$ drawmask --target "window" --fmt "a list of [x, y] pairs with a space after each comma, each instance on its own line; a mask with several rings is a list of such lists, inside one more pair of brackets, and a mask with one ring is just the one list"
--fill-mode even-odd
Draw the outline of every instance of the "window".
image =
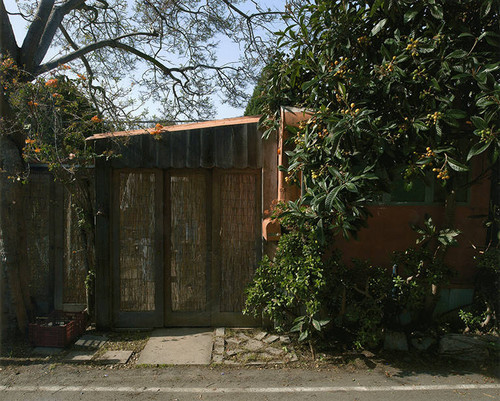
[[[410, 188], [408, 189], [403, 178], [399, 175], [391, 184], [390, 193], [382, 194], [381, 204], [424, 204], [443, 203], [446, 195], [445, 189], [436, 180], [432, 180], [432, 185], [427, 185], [421, 180], [415, 180]], [[467, 203], [469, 199], [469, 192], [467, 186], [468, 174], [464, 173], [457, 176], [459, 190], [457, 191], [456, 198], [457, 203]]]

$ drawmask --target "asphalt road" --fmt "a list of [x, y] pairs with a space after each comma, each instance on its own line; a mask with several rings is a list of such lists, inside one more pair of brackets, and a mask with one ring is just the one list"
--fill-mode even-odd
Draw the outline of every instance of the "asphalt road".
[[409, 372], [388, 368], [348, 372], [342, 369], [321, 370], [301, 369], [275, 369], [211, 367], [177, 367], [116, 369], [61, 365], [42, 365], [26, 367], [7, 368], [0, 371], [0, 400], [18, 401], [67, 400], [105, 401], [116, 400], [315, 400], [385, 401], [400, 400], [439, 401], [456, 400], [487, 401], [500, 400], [500, 379], [479, 374], [463, 372]]

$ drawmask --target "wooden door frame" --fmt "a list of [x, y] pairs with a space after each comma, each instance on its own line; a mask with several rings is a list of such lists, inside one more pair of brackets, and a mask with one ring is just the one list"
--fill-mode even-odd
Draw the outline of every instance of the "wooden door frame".
[[[163, 315], [163, 300], [164, 296], [163, 279], [163, 231], [164, 231], [162, 214], [163, 212], [163, 171], [159, 169], [137, 169], [126, 168], [122, 169], [115, 169], [112, 173], [112, 192], [111, 196], [112, 224], [111, 258], [112, 270], [112, 295], [111, 293], [112, 305], [113, 323], [114, 327], [141, 327], [145, 328], [160, 327], [164, 326]], [[138, 174], [145, 173], [153, 173], [155, 176], [155, 216], [157, 216], [155, 224], [154, 242], [155, 246], [154, 252], [155, 296], [155, 311], [120, 311], [120, 218], [120, 199], [119, 195], [120, 187], [120, 174], [125, 173], [134, 173]]]

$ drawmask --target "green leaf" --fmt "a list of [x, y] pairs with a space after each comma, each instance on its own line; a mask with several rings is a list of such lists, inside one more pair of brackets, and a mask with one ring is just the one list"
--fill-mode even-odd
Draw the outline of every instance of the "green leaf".
[[447, 162], [451, 169], [452, 169], [458, 172], [465, 172], [469, 170], [469, 168], [463, 164], [448, 156], [447, 158]]
[[315, 78], [311, 80], [303, 83], [302, 86], [302, 91], [306, 91], [314, 85], [317, 84], [318, 80], [319, 79]]
[[482, 108], [492, 105], [496, 104], [496, 102], [495, 101], [490, 99], [489, 96], [484, 96], [482, 97], [476, 101], [476, 106]]
[[413, 19], [414, 19], [417, 14], [418, 14], [418, 10], [408, 10], [404, 15], [404, 22], [407, 23]]
[[462, 233], [458, 230], [448, 229], [444, 229], [439, 232], [438, 239], [443, 245], [447, 246], [452, 245], [456, 243], [456, 241], [455, 237]]
[[325, 200], [325, 204], [326, 208], [331, 210], [333, 207], [334, 202], [338, 194], [343, 187], [342, 185], [333, 189], [327, 196]]
[[488, 142], [484, 143], [483, 142], [479, 142], [472, 146], [472, 147], [469, 152], [467, 157], [467, 161], [468, 161], [473, 157], [482, 153], [489, 147], [492, 142]]
[[443, 10], [441, 6], [434, 5], [436, 6], [430, 6], [430, 11], [433, 17], [437, 19], [443, 19]]
[[338, 83], [338, 89], [341, 95], [345, 98], [346, 90], [345, 85], [343, 83], [339, 82]]
[[438, 82], [435, 78], [432, 78], [431, 81], [432, 86], [439, 91], [441, 90], [441, 88]]
[[428, 126], [424, 124], [425, 123], [419, 121], [415, 121], [414, 123], [413, 121], [413, 127], [418, 131], [423, 130], [421, 131], [425, 131], [428, 130]]
[[487, 16], [491, 10], [493, 0], [483, 0], [483, 2], [480, 8], [480, 14], [481, 18], [483, 18]]
[[478, 116], [471, 116], [471, 118], [470, 118], [472, 122], [477, 129], [487, 129], [488, 127], [488, 125], [484, 119]]
[[462, 119], [467, 117], [467, 113], [462, 110], [456, 109], [451, 109], [447, 111], [446, 110], [446, 115], [452, 118], [458, 119]]
[[346, 185], [345, 185], [347, 190], [351, 192], [356, 193], [358, 192], [358, 189], [356, 185], [352, 183], [346, 183]]
[[438, 124], [440, 123], [436, 123], [435, 127], [436, 131], [436, 133], [440, 138], [442, 135], [442, 130], [440, 125]]
[[464, 58], [467, 54], [467, 52], [463, 50], [456, 50], [446, 56], [445, 58], [447, 59], [454, 58]]
[[305, 340], [309, 337], [309, 332], [310, 331], [306, 330], [305, 331], [301, 333], [298, 339], [299, 342], [301, 342]]
[[315, 329], [319, 332], [321, 331], [321, 327], [320, 322], [314, 319], [312, 320], [312, 324], [314, 328]]
[[302, 330], [303, 325], [303, 321], [301, 321], [297, 323], [290, 329], [290, 332], [298, 332]]
[[387, 22], [387, 18], [386, 20], [385, 18], [380, 21], [372, 28], [371, 32], [371, 36], [375, 36], [386, 24]]
[[487, 73], [482, 72], [480, 73], [475, 75], [476, 80], [481, 84], [485, 85], [487, 83], [488, 75]]
[[500, 68], [500, 62], [496, 62], [498, 63], [494, 63], [486, 65], [485, 66], [483, 72], [484, 72], [488, 73], [496, 70]]

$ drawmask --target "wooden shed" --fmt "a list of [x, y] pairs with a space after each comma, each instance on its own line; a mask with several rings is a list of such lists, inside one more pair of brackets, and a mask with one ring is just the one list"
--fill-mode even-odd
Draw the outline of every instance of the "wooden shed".
[[136, 327], [240, 325], [260, 324], [241, 313], [244, 302], [244, 289], [251, 278], [264, 250], [261, 228], [263, 206], [270, 204], [277, 191], [277, 152], [276, 137], [264, 141], [258, 127], [258, 116], [229, 119], [144, 130], [100, 134], [91, 138], [99, 153], [118, 154], [118, 157], [100, 158], [96, 161], [96, 284], [96, 318], [98, 327]]

